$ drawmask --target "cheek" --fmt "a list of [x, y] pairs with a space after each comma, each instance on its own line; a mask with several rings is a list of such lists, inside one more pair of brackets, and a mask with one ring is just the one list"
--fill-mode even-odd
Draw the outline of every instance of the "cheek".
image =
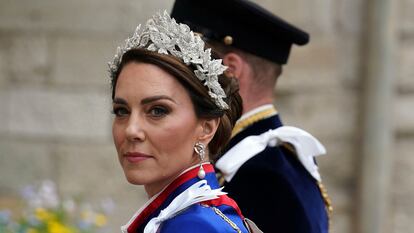
[[195, 142], [195, 133], [196, 124], [193, 119], [183, 118], [178, 117], [169, 124], [168, 128], [166, 128], [163, 134], [158, 135], [157, 140], [160, 146], [164, 148], [164, 151], [174, 151], [177, 153], [187, 153], [188, 151], [192, 151], [193, 146]]
[[118, 152], [119, 150], [121, 145], [124, 138], [123, 132], [120, 126], [114, 122], [112, 128], [112, 132], [114, 144], [117, 150]]

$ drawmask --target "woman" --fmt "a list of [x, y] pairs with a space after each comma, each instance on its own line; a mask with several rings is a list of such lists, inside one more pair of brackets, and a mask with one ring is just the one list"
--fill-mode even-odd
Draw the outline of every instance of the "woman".
[[204, 42], [185, 25], [177, 23], [166, 13], [153, 16], [141, 31], [139, 26], [133, 36], [126, 41], [126, 45], [118, 50], [113, 62], [109, 64], [112, 83], [113, 112], [115, 115], [113, 123], [113, 136], [119, 159], [127, 179], [131, 184], [144, 185], [150, 200], [136, 213], [129, 223], [121, 228], [123, 232], [248, 232], [239, 209], [234, 201], [225, 195], [219, 187], [213, 167], [208, 161], [214, 159], [229, 139], [233, 125], [241, 113], [241, 99], [237, 92], [238, 88], [235, 80], [221, 76], [225, 69], [220, 60], [210, 59], [210, 50], [204, 50]]

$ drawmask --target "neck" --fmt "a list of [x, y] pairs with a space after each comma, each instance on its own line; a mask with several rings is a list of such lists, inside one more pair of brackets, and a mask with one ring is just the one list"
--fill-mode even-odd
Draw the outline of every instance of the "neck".
[[252, 98], [243, 98], [242, 96], [243, 100], [243, 114], [244, 114], [260, 106], [267, 104], [272, 104], [273, 102], [272, 98], [270, 97], [264, 97], [256, 99]]
[[241, 97], [243, 101], [243, 114], [252, 110], [260, 106], [267, 104], [272, 104], [273, 102], [273, 88], [264, 87], [260, 88], [255, 84], [253, 83], [252, 79], [248, 79], [246, 78], [240, 81], [240, 88], [239, 92]]
[[[170, 177], [172, 178], [167, 179], [163, 179], [159, 181], [150, 183], [149, 184], [145, 184], [144, 187], [145, 190], [149, 199], [161, 192], [171, 183], [183, 174], [190, 170], [200, 166], [200, 162], [198, 161], [194, 161], [189, 167], [178, 172], [177, 171], [177, 175], [173, 176]], [[206, 161], [209, 161], [207, 155]], [[203, 164], [208, 164], [205, 162], [203, 162]]]
[[171, 183], [174, 179], [170, 179], [172, 180], [163, 180], [159, 182], [155, 182], [150, 184], [144, 185], [144, 188], [147, 194], [148, 198], [149, 199], [156, 195], [156, 194], [161, 192], [167, 185]]

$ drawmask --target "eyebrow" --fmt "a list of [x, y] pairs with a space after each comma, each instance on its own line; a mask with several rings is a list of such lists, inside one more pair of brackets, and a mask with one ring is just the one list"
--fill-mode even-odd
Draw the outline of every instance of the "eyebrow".
[[158, 96], [153, 96], [145, 98], [141, 100], [141, 104], [143, 105], [159, 100], [165, 99], [175, 103], [177, 102], [170, 97], [165, 95], [156, 95]]
[[113, 104], [120, 104], [127, 105], [127, 101], [121, 98], [115, 97], [113, 100]]
[[[141, 100], [141, 105], [149, 104], [150, 103], [158, 100], [165, 99], [166, 99], [172, 102], [176, 103], [177, 102], [168, 96], [164, 95], [156, 95], [158, 96], [153, 96], [145, 98]], [[126, 105], [128, 104], [127, 101], [121, 98], [117, 97], [115, 97], [113, 101], [113, 104], [119, 104]]]

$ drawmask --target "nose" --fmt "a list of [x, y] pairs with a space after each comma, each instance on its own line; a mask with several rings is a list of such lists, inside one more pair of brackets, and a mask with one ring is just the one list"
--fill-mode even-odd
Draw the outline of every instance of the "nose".
[[131, 114], [131, 116], [128, 121], [128, 124], [125, 130], [126, 130], [126, 136], [128, 140], [132, 142], [143, 141], [145, 140], [145, 132], [143, 128], [143, 125], [141, 121], [138, 116], [135, 115], [137, 114]]

